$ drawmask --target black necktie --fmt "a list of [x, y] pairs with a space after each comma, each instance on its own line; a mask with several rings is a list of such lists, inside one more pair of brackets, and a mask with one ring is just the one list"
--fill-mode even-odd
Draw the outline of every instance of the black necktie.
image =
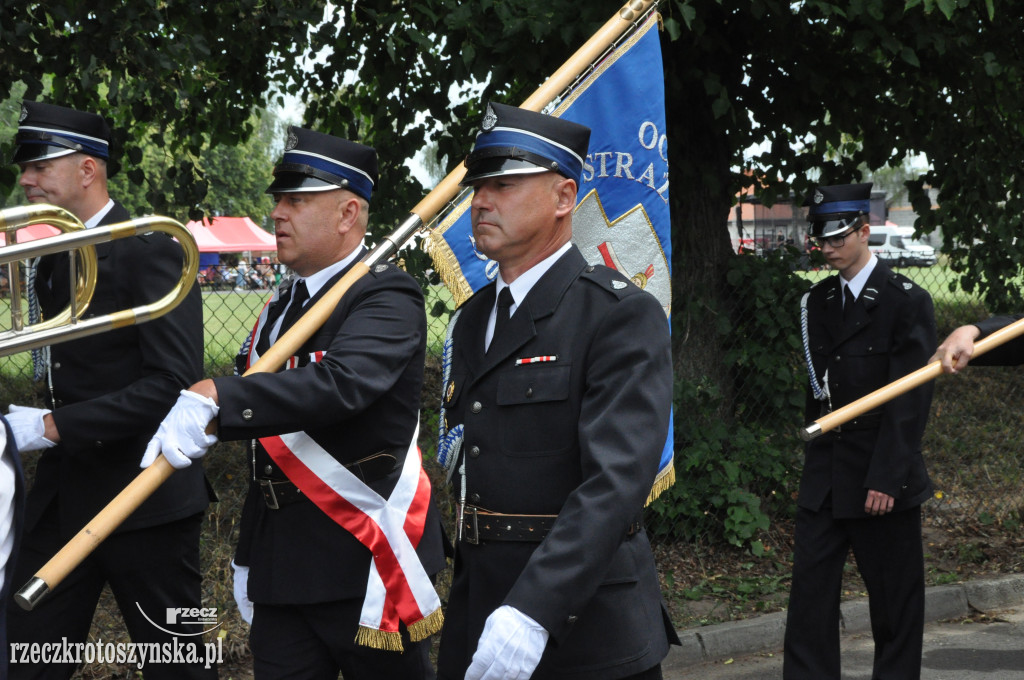
[[490, 346], [493, 346], [507, 326], [510, 316], [510, 307], [515, 303], [509, 287], [506, 287], [498, 294], [496, 316], [494, 330]]
[[[256, 346], [259, 354], [264, 354], [270, 345], [270, 336], [276, 322], [286, 308], [292, 309], [288, 306], [294, 292], [298, 297], [298, 288], [301, 284], [303, 300], [309, 296], [303, 281], [300, 280], [285, 288], [281, 293], [277, 301], [273, 303], [268, 311], [267, 319], [262, 329]], [[286, 326], [282, 323], [282, 332]], [[292, 317], [291, 312], [288, 317]]]
[[302, 311], [303, 306], [309, 297], [307, 288], [304, 280], [299, 280], [292, 287], [291, 303], [284, 317], [277, 338], [281, 337], [293, 324]]
[[852, 313], [853, 306], [855, 303], [855, 299], [848, 284], [844, 288], [844, 298], [843, 313], [842, 315], [844, 320], [848, 318], [850, 313]]

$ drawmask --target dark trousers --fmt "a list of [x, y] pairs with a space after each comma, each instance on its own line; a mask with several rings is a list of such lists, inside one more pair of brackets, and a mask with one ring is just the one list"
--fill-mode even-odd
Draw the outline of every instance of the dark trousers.
[[869, 610], [875, 649], [872, 679], [877, 680], [915, 680], [920, 678], [924, 619], [924, 573], [920, 506], [887, 515], [854, 519], [834, 519], [828, 507], [816, 512], [799, 508], [796, 519], [793, 574], [786, 628], [783, 677], [787, 680], [827, 680], [840, 678], [839, 610], [843, 568], [851, 547], [869, 594]]
[[[61, 643], [65, 638], [70, 643], [86, 641], [95, 610], [104, 585], [109, 583], [132, 641], [138, 643], [183, 644], [194, 642], [200, 654], [204, 654], [203, 635], [191, 635], [205, 629], [198, 625], [168, 624], [168, 608], [201, 608], [201, 575], [199, 561], [199, 536], [202, 520], [201, 513], [171, 523], [111, 535], [30, 612], [25, 611], [12, 601], [8, 602], [8, 636], [11, 643]], [[13, 592], [20, 588], [66, 543], [58, 529], [54, 507], [24, 537], [15, 571]], [[146, 680], [174, 680], [188, 678], [212, 680], [217, 679], [217, 667], [204, 668], [204, 664], [146, 663], [142, 670]], [[78, 663], [24, 664], [11, 659], [10, 680], [27, 678], [53, 680], [70, 678]], [[175, 632], [178, 636], [163, 632], [160, 628]]]
[[300, 605], [275, 605], [255, 604], [250, 636], [250, 644], [254, 660], [254, 676], [256, 680], [337, 680], [340, 671], [344, 680], [432, 680], [436, 677], [429, 658], [430, 641], [411, 642], [405, 627], [401, 629], [404, 652], [385, 651], [359, 645], [355, 642], [362, 600], [344, 600], [335, 602]]

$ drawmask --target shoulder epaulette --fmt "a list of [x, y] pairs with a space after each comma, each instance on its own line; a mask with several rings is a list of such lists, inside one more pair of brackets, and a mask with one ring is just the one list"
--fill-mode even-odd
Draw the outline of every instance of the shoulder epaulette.
[[621, 299], [642, 291], [638, 286], [615, 269], [601, 265], [587, 265], [581, 274], [580, 278], [593, 284]]
[[915, 292], [924, 292], [924, 290], [914, 282], [903, 274], [895, 272], [891, 272], [887, 280], [890, 285], [903, 292], [904, 294], [909, 295]]

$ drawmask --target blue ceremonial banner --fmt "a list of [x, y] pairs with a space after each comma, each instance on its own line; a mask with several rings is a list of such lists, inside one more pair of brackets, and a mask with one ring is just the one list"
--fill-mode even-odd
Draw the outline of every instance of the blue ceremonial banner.
[[[668, 320], [671, 309], [671, 257], [669, 192], [663, 69], [657, 30], [657, 14], [653, 14], [610, 53], [549, 113], [589, 126], [592, 131], [573, 220], [573, 240], [588, 261], [617, 269], [659, 300]], [[431, 233], [427, 246], [437, 271], [459, 305], [496, 277], [498, 266], [474, 248], [469, 212], [472, 192], [467, 191]], [[651, 494], [651, 500], [674, 482], [672, 435], [669, 431], [658, 475]]]

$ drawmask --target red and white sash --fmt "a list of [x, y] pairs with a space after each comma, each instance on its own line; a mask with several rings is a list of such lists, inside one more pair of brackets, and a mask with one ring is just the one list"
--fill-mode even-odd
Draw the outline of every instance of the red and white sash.
[[[385, 650], [403, 651], [398, 622], [404, 622], [413, 641], [422, 640], [439, 631], [444, 622], [439, 598], [415, 550], [423, 534], [430, 501], [430, 481], [422, 467], [421, 455], [417, 444], [418, 425], [408, 449], [399, 481], [386, 500], [356, 476], [303, 431], [262, 438], [260, 442], [277, 465], [304, 494], [334, 521], [355, 536], [373, 554], [356, 640], [358, 644]], [[247, 368], [259, 358], [254, 347], [267, 317], [264, 308], [251, 337]], [[309, 360], [318, 363], [325, 354], [321, 351], [310, 353]], [[298, 368], [299, 357], [291, 357], [285, 368]]]
[[443, 619], [440, 600], [415, 550], [423, 534], [430, 498], [430, 482], [422, 467], [415, 434], [407, 453], [399, 481], [389, 498], [385, 499], [364, 483], [305, 433], [298, 432], [259, 439], [270, 456], [294, 484], [334, 521], [354, 535], [373, 555], [356, 641], [366, 646], [397, 651], [403, 650], [397, 623], [405, 622], [413, 641], [422, 640], [441, 629]]

